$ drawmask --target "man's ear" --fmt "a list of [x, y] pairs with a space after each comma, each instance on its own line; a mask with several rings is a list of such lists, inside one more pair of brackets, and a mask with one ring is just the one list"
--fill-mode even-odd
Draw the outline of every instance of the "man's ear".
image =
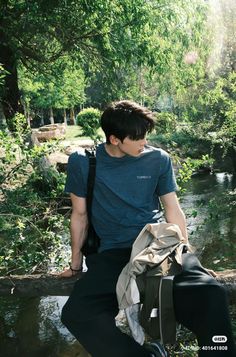
[[110, 135], [109, 139], [111, 144], [116, 146], [120, 143], [120, 139], [119, 139], [114, 135]]

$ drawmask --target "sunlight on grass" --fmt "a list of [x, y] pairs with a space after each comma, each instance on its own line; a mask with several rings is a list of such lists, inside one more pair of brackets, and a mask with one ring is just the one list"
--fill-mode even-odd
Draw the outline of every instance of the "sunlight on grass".
[[[68, 125], [66, 129], [66, 138], [64, 139], [72, 141], [79, 140], [87, 140], [92, 138], [86, 136], [82, 136], [82, 132], [81, 127], [80, 127], [76, 125]], [[105, 138], [103, 133], [102, 129], [99, 129], [98, 132], [101, 136]]]
[[77, 138], [81, 139], [82, 138], [81, 134], [82, 136], [82, 131], [80, 127], [76, 125], [68, 125], [66, 128], [66, 139], [68, 140], [79, 139]]

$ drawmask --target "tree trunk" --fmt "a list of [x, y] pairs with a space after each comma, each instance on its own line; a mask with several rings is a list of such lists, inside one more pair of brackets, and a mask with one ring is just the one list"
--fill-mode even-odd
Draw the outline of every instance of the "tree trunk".
[[72, 108], [74, 107], [70, 108], [70, 123], [71, 125], [75, 125], [76, 124], [75, 119], [75, 117], [74, 108]]
[[14, 125], [12, 119], [17, 112], [23, 113], [23, 109], [20, 100], [20, 95], [18, 86], [17, 63], [17, 59], [15, 54], [12, 49], [8, 45], [4, 33], [0, 29], [0, 62], [4, 68], [7, 72], [5, 77], [3, 94], [2, 97], [2, 101], [3, 111], [7, 121], [8, 126], [10, 130], [15, 130]]
[[[31, 275], [13, 276], [0, 277], [0, 296], [11, 296], [9, 295], [18, 296], [68, 296], [72, 290], [74, 283], [84, 274], [82, 273], [76, 277], [68, 278], [60, 278], [55, 275]], [[218, 273], [217, 279], [220, 283], [224, 285], [229, 295], [231, 304], [236, 304], [236, 269], [232, 270], [226, 270], [222, 272]]]
[[63, 110], [63, 114], [64, 122], [65, 126], [67, 126], [67, 115], [65, 107]]
[[0, 129], [6, 129], [7, 127], [6, 117], [5, 117], [2, 104], [0, 101]]
[[28, 108], [26, 103], [24, 103], [23, 106], [24, 111], [24, 115], [27, 121], [27, 124], [30, 129], [31, 126], [30, 116], [30, 112], [29, 108]]
[[53, 110], [51, 106], [49, 110], [50, 116], [50, 123], [53, 124], [54, 124], [54, 121]]
[[236, 174], [236, 148], [235, 150], [236, 144], [236, 137], [233, 142], [234, 146], [230, 147], [229, 152], [230, 157], [232, 162], [233, 170]]
[[44, 126], [45, 122], [44, 124], [44, 111], [42, 108], [41, 112], [40, 121], [40, 126]]

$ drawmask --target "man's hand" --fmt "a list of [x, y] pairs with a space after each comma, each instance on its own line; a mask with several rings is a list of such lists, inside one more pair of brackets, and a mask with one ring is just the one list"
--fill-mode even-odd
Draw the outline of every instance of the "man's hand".
[[72, 253], [72, 263], [69, 264], [69, 268], [66, 268], [63, 272], [58, 274], [58, 276], [64, 278], [69, 278], [78, 275], [82, 272], [83, 256], [82, 252], [78, 252], [80, 253], [74, 257]]
[[82, 272], [82, 268], [81, 268], [77, 270], [69, 268], [66, 268], [63, 272], [58, 274], [58, 277], [63, 278], [70, 278], [78, 275]]
[[213, 270], [211, 269], [207, 269], [205, 268], [209, 274], [213, 277], [217, 277], [218, 274]]
[[62, 273], [58, 273], [58, 277], [63, 278], [69, 278], [73, 276], [72, 271], [71, 272], [70, 268], [66, 268]]

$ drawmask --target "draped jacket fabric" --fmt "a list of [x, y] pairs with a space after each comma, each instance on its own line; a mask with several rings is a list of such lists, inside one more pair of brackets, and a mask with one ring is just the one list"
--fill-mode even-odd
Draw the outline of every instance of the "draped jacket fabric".
[[159, 339], [164, 343], [174, 343], [176, 338], [176, 323], [173, 302], [173, 276], [181, 272], [183, 247], [186, 247], [185, 240], [178, 225], [167, 223], [155, 223], [153, 224], [147, 224], [142, 230], [134, 242], [129, 263], [123, 269], [118, 279], [116, 290], [119, 308], [124, 310], [133, 336], [136, 341], [142, 345], [145, 339], [145, 332], [155, 339]]
[[[175, 251], [175, 259], [180, 266], [182, 262], [182, 252], [185, 241], [180, 229], [177, 225], [170, 223], [156, 223], [152, 224], [146, 224], [134, 242], [129, 263], [123, 268], [118, 280], [116, 289], [117, 297], [120, 309], [124, 309], [132, 305], [140, 302], [140, 293], [135, 278], [141, 274], [149, 268], [159, 267], [159, 275], [167, 275], [170, 267], [165, 261], [165, 260], [171, 253]], [[158, 274], [155, 268], [156, 274]]]

